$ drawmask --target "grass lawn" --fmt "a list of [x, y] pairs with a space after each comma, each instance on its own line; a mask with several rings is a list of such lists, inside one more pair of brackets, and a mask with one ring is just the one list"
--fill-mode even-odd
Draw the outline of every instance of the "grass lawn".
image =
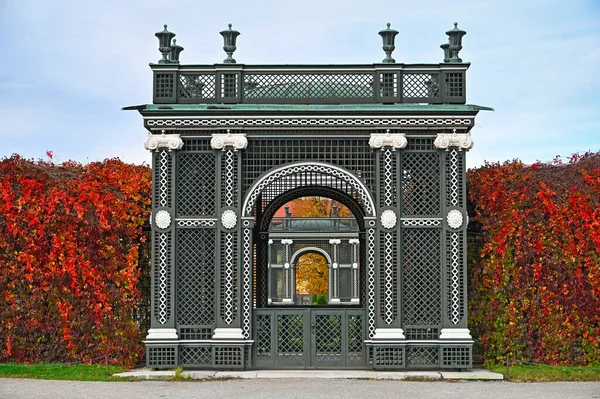
[[[71, 380], [94, 381], [108, 381], [129, 380], [116, 377], [107, 376], [105, 365], [88, 365], [80, 364], [72, 365], [50, 364], [38, 364], [30, 365], [9, 363], [11, 364], [0, 364], [0, 377], [45, 379], [52, 380]], [[118, 366], [109, 366], [109, 372], [112, 374], [126, 371], [126, 368]]]
[[[516, 365], [510, 367], [508, 380], [512, 381], [531, 382], [566, 381], [600, 381], [600, 366], [595, 368], [589, 367], [550, 366], [540, 365]], [[490, 368], [490, 370], [496, 372], [504, 374], [506, 379], [507, 374], [506, 366], [498, 365]]]

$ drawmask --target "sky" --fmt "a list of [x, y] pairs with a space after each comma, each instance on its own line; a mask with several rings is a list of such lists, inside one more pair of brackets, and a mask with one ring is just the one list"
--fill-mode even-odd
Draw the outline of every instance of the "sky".
[[142, 147], [146, 134], [139, 113], [121, 110], [123, 106], [152, 103], [152, 75], [148, 63], [159, 61], [158, 41], [154, 35], [165, 23], [176, 35], [177, 43], [185, 48], [180, 57], [183, 64], [218, 64], [225, 58], [220, 33], [230, 22], [240, 33], [234, 58], [244, 64], [367, 64], [380, 62], [384, 57], [378, 33], [389, 21], [398, 32], [394, 59], [404, 63], [439, 63], [444, 57], [439, 45], [447, 40], [445, 33], [456, 22], [466, 32], [460, 57], [471, 65], [467, 75], [467, 103], [494, 107], [494, 112], [480, 111], [472, 132], [475, 145], [467, 157], [469, 167], [517, 158], [527, 163], [552, 160], [556, 155], [567, 157], [576, 152], [600, 151], [600, 0], [519, 0], [473, 1], [288, 0], [216, 1], [198, 0], [90, 1], [0, 0], [0, 124], [0, 159], [16, 153], [26, 158], [46, 158], [46, 151], [52, 151], [56, 162], [73, 160], [84, 163], [117, 157], [129, 163], [150, 163], [150, 154]]

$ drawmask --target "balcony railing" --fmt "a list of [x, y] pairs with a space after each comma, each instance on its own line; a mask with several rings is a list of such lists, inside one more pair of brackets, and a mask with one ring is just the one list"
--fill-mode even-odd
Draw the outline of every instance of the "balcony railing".
[[154, 104], [334, 104], [397, 103], [464, 104], [466, 100], [466, 72], [470, 63], [444, 64], [379, 64], [354, 66], [346, 65], [286, 65], [252, 66], [240, 64], [192, 65], [164, 64], [151, 64], [154, 75]]
[[359, 229], [356, 219], [349, 217], [333, 217], [322, 217], [318, 218], [304, 217], [274, 217], [271, 222], [270, 229], [271, 232], [280, 232], [284, 231], [295, 232], [327, 232], [334, 231], [351, 232], [358, 231]]

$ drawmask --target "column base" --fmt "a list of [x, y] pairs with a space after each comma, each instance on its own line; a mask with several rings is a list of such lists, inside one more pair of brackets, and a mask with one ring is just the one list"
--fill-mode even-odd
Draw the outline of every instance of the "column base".
[[372, 341], [389, 341], [406, 340], [402, 328], [377, 328], [375, 331], [375, 335], [373, 336]]
[[145, 340], [177, 340], [178, 338], [177, 334], [177, 330], [173, 328], [152, 328], [148, 330], [148, 334]]
[[439, 338], [441, 340], [468, 340], [472, 341], [472, 337], [468, 328], [442, 328]]
[[212, 338], [215, 340], [244, 340], [243, 333], [241, 328], [216, 328]]
[[340, 298], [331, 298], [328, 303], [330, 304], [337, 305], [341, 304], [341, 302]]

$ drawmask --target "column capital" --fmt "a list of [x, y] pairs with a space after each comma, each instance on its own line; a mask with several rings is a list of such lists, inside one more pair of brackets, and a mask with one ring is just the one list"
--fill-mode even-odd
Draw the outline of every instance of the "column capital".
[[232, 146], [234, 150], [243, 149], [247, 148], [248, 141], [245, 133], [239, 133], [233, 134], [228, 131], [226, 134], [212, 134], [211, 145], [212, 149], [224, 149], [228, 146]]
[[360, 243], [359, 239], [350, 239], [349, 242], [349, 244], [358, 244]]
[[329, 242], [331, 244], [341, 244], [341, 240], [339, 239], [330, 239]]
[[391, 147], [394, 149], [401, 149], [406, 147], [407, 143], [406, 135], [403, 133], [398, 133], [390, 134], [389, 128], [386, 133], [371, 133], [371, 136], [369, 142], [370, 147], [375, 149], [378, 148], [387, 147], [385, 146]]
[[293, 244], [293, 240], [289, 239], [282, 239], [280, 244], [289, 245]]
[[144, 142], [144, 146], [146, 150], [157, 150], [161, 148], [166, 148], [170, 151], [171, 150], [178, 150], [182, 148], [184, 144], [179, 134], [171, 134], [167, 135], [164, 131], [160, 134], [155, 134], [149, 133], [146, 138]]
[[470, 133], [458, 133], [455, 132], [451, 133], [439, 133], [434, 141], [434, 147], [437, 149], [448, 149], [451, 147], [456, 147], [461, 150], [468, 150], [472, 148], [474, 144]]

